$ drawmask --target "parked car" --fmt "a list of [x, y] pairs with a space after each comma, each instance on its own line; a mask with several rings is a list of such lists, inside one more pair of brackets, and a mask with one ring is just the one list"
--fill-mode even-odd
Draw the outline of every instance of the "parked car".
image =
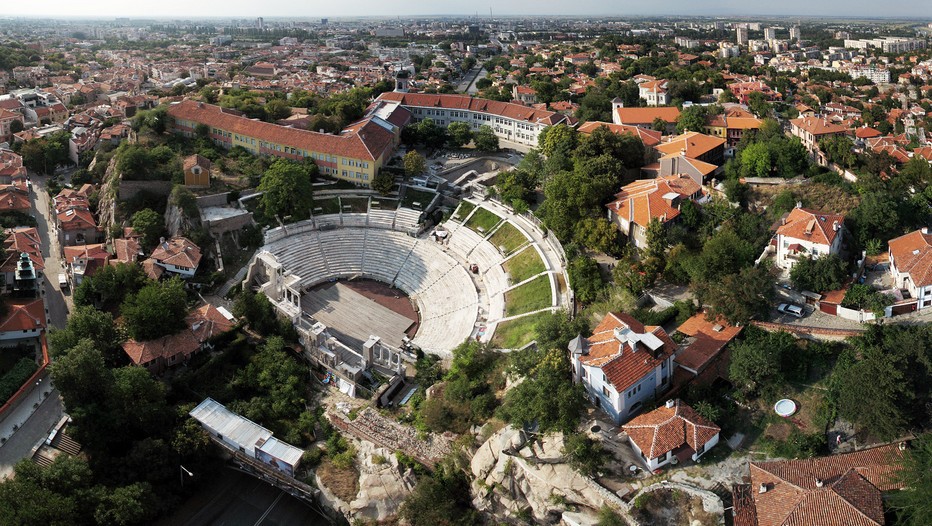
[[805, 314], [805, 309], [801, 306], [794, 304], [783, 303], [778, 306], [777, 310], [783, 313], [788, 314], [794, 316], [798, 318], [802, 318]]

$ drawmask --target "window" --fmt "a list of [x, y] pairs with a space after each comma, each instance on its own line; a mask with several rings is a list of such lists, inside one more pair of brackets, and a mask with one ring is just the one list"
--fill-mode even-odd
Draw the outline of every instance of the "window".
[[610, 394], [608, 388], [605, 386], [603, 386], [602, 389], [602, 394], [607, 397], [611, 395]]

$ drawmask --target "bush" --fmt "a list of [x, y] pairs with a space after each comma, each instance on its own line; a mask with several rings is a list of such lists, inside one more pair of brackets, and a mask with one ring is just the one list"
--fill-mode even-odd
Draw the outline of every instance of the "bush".
[[34, 359], [24, 357], [17, 362], [9, 371], [0, 378], [0, 401], [6, 402], [32, 375], [39, 368]]

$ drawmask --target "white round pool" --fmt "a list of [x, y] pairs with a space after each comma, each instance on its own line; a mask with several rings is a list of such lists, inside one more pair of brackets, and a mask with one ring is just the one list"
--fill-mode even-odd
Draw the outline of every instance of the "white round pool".
[[777, 414], [782, 417], [788, 417], [794, 414], [797, 410], [797, 404], [793, 400], [787, 399], [781, 399], [775, 404], [774, 409]]

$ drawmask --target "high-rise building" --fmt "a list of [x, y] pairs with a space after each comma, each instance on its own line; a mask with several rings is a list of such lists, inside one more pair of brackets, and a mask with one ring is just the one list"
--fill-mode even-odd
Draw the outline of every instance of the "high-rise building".
[[738, 27], [736, 30], [737, 43], [741, 45], [746, 45], [748, 42], [748, 28]]
[[258, 29], [263, 30], [264, 28], [264, 21], [263, 17], [258, 17], [257, 20], [257, 25]]
[[801, 29], [797, 26], [795, 26], [790, 28], [790, 40], [797, 40], [797, 41], [801, 40]]
[[776, 29], [772, 27], [769, 27], [764, 29], [764, 39], [768, 41], [777, 39], [776, 38]]

